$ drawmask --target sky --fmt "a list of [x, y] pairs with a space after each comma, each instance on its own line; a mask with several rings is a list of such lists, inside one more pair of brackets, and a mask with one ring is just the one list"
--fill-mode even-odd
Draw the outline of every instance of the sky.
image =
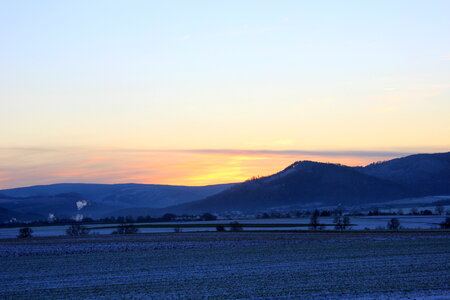
[[253, 176], [268, 175], [283, 169], [293, 162], [304, 159], [353, 165], [361, 165], [419, 152], [450, 152], [450, 1], [175, 1], [43, 1], [0, 1], [0, 188], [64, 182], [117, 183], [129, 182], [186, 185], [202, 185], [241, 181]]

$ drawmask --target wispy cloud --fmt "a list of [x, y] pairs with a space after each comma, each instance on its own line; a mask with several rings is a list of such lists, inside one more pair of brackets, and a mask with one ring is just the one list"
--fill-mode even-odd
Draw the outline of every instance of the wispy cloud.
[[345, 156], [368, 157], [387, 157], [400, 156], [412, 154], [408, 152], [376, 151], [322, 151], [300, 150], [266, 150], [262, 149], [252, 150], [226, 149], [192, 149], [190, 150], [175, 150], [179, 151], [195, 153], [209, 153], [232, 154], [248, 154], [255, 155], [259, 154], [264, 155], [264, 154], [277, 155], [297, 155], [326, 156], [338, 156], [340, 157]]
[[225, 33], [225, 35], [259, 35], [275, 31], [275, 28], [273, 27], [252, 27], [244, 26], [244, 27], [231, 30]]
[[450, 53], [443, 55], [441, 57], [442, 60], [446, 61], [450, 61]]
[[184, 41], [188, 40], [192, 38], [192, 35], [191, 34], [187, 34], [179, 38], [180, 41]]
[[[124, 152], [147, 153], [189, 153], [228, 154], [232, 155], [251, 154], [289, 155], [311, 155], [322, 156], [326, 155], [333, 156], [345, 156], [368, 157], [388, 157], [409, 155], [418, 152], [413, 149], [406, 151], [391, 151], [347, 150], [308, 150], [294, 149], [282, 150], [260, 149], [156, 149], [134, 148], [68, 148], [70, 147], [52, 148], [24, 147], [5, 147], [0, 149], [0, 151], [10, 151], [40, 153], [49, 152], [62, 152], [69, 151], [94, 153], [99, 152]], [[288, 143], [288, 141], [280, 140], [280, 144]], [[98, 157], [94, 160], [100, 160]]]
[[377, 106], [373, 107], [374, 111], [378, 112], [385, 113], [393, 112], [398, 110], [398, 106], [394, 105], [380, 105], [382, 106]]

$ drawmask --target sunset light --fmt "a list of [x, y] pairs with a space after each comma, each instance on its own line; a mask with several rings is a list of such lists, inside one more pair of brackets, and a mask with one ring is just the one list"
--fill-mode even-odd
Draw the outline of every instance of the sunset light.
[[450, 299], [450, 0], [129, 0], [0, 0], [0, 299], [397, 299]]

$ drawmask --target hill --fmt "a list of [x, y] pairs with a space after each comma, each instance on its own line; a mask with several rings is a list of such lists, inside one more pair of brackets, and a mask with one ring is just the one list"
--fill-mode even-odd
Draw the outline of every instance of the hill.
[[[95, 218], [102, 217], [114, 211], [129, 208], [143, 207], [150, 208], [156, 208], [198, 200], [222, 191], [231, 185], [224, 184], [198, 187], [142, 184], [76, 184], [67, 183], [63, 184], [44, 185], [4, 190], [0, 190], [0, 207], [20, 214], [34, 213], [47, 216], [51, 213], [59, 217], [72, 217], [78, 213]], [[85, 200], [87, 204], [78, 211], [77, 202]], [[15, 214], [8, 215], [17, 218]]]
[[282, 171], [274, 175], [251, 180], [237, 185], [218, 194], [210, 196], [205, 199], [163, 209], [176, 212], [233, 211], [252, 211], [262, 209], [303, 204], [315, 204], [319, 206], [340, 204], [349, 205], [365, 204], [369, 202], [397, 199], [408, 196], [408, 192], [398, 184], [361, 173], [353, 168], [341, 165], [308, 161], [301, 161], [293, 164]]
[[23, 221], [30, 221], [43, 219], [47, 218], [45, 216], [33, 213], [23, 213], [6, 209], [0, 207], [0, 223], [9, 222], [13, 218]]
[[391, 160], [384, 162], [371, 164], [358, 170], [366, 174], [382, 179], [401, 184], [416, 196], [443, 195], [450, 195], [450, 152], [445, 153], [427, 154], [418, 154]]
[[[91, 217], [102, 217], [112, 215], [149, 215], [156, 216], [168, 212], [180, 214], [193, 213], [235, 211], [252, 212], [270, 208], [335, 206], [341, 204], [347, 206], [366, 206], [372, 203], [381, 203], [399, 199], [416, 197], [450, 195], [450, 152], [431, 154], [418, 154], [369, 165], [365, 167], [349, 167], [344, 165], [306, 161], [298, 161], [274, 175], [258, 178], [237, 184], [217, 185], [198, 187], [136, 184], [60, 184], [4, 190], [0, 190], [0, 208], [23, 214], [33, 213], [46, 216], [50, 213], [69, 217], [79, 213]], [[77, 202], [87, 200], [87, 205], [79, 212], [76, 207]]]
[[165, 208], [163, 211], [178, 213], [194, 212], [253, 211], [270, 208], [304, 205], [326, 206], [342, 204], [344, 205], [359, 206], [405, 198], [438, 195], [450, 195], [450, 153], [425, 154], [413, 155], [384, 162], [371, 164], [365, 167], [350, 167], [337, 164], [321, 163], [309, 161], [298, 161], [277, 174], [248, 181], [234, 186], [224, 191], [201, 200]]

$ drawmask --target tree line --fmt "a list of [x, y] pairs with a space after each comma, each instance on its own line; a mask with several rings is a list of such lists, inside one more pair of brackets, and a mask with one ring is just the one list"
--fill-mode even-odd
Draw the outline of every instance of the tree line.
[[27, 222], [12, 222], [0, 224], [0, 227], [16, 227], [22, 225], [32, 226], [53, 225], [60, 225], [83, 224], [100, 224], [123, 223], [152, 223], [161, 222], [184, 221], [210, 221], [217, 220], [217, 216], [208, 212], [198, 215], [189, 215], [185, 214], [181, 215], [177, 215], [172, 213], [167, 213], [160, 217], [142, 216], [136, 217], [128, 216], [108, 217], [95, 219], [86, 217], [81, 220], [76, 220], [69, 218], [63, 218], [59, 219], [57, 218], [50, 220], [43, 220]]

